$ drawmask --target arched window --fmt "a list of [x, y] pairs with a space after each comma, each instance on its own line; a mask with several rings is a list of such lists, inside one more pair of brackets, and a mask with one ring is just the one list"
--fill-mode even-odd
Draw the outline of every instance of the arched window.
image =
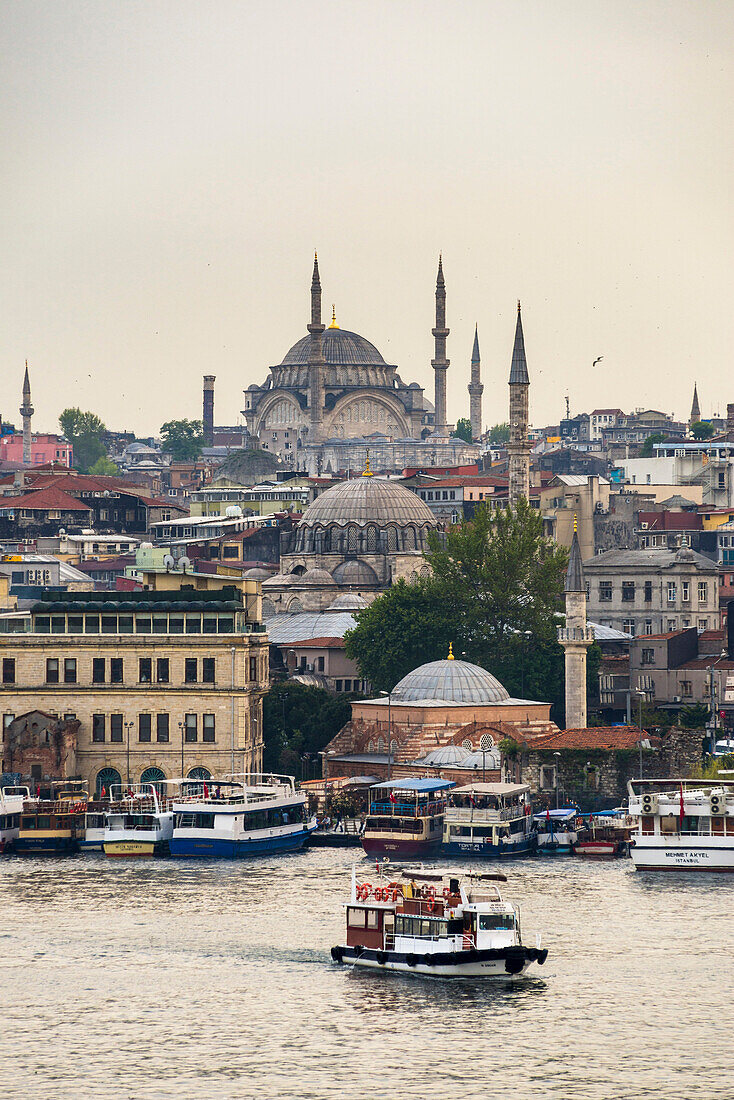
[[264, 598], [262, 602], [262, 613], [264, 619], [270, 618], [275, 615], [275, 606], [272, 600], [268, 598]]
[[112, 786], [121, 787], [121, 778], [120, 774], [115, 768], [108, 767], [100, 770], [96, 778], [95, 788], [96, 794], [96, 798], [100, 798], [103, 787], [107, 796], [111, 796], [111, 790]]
[[387, 539], [388, 551], [397, 551], [398, 547], [398, 540], [397, 529], [393, 526], [389, 526], [387, 530]]
[[367, 746], [367, 750], [370, 754], [375, 752], [375, 746], [374, 741], [370, 740]]
[[303, 611], [303, 607], [302, 603], [298, 598], [294, 598], [288, 605], [288, 612], [299, 612]]
[[377, 753], [384, 753], [385, 749], [385, 742], [382, 737], [378, 737], [377, 746]]
[[211, 780], [211, 773], [206, 767], [198, 766], [191, 769], [188, 773], [188, 779], [206, 781]]
[[395, 755], [398, 750], [398, 743], [394, 738], [390, 744], [390, 751], [391, 755]]
[[480, 750], [484, 751], [488, 751], [494, 747], [494, 741], [490, 734], [485, 733], [481, 736], [480, 743]]
[[367, 552], [376, 552], [378, 545], [378, 531], [376, 526], [372, 525], [367, 527], [366, 540], [366, 546]]
[[353, 525], [350, 525], [347, 530], [347, 552], [358, 552], [359, 536], [357, 527]]
[[145, 769], [141, 775], [141, 784], [154, 784], [160, 794], [163, 785], [165, 785], [166, 779], [165, 773], [159, 768], [154, 765]]
[[462, 743], [462, 747], [466, 749], [471, 751], [473, 747], [471, 740], [467, 738]]

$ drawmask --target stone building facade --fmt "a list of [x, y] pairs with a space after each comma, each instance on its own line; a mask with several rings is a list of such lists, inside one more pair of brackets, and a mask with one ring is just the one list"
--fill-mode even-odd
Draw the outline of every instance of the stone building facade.
[[[16, 633], [18, 619], [5, 621], [15, 632], [0, 635], [2, 674], [0, 701], [4, 728], [12, 731], [16, 717], [38, 711], [77, 724], [74, 773], [88, 781], [90, 790], [121, 781], [139, 782], [192, 775], [205, 776], [262, 769], [262, 698], [268, 686], [268, 642], [258, 607], [247, 609], [242, 592], [234, 587], [198, 593], [184, 587], [180, 591], [68, 594], [34, 605], [26, 632]], [[12, 746], [4, 742], [3, 757]]]

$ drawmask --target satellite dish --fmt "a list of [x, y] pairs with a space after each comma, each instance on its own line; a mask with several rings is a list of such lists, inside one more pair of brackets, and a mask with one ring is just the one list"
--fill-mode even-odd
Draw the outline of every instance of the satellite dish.
[[187, 556], [183, 556], [178, 559], [178, 563], [182, 571], [184, 572], [191, 567], [191, 561]]
[[168, 554], [163, 557], [163, 564], [166, 570], [166, 571], [170, 571], [175, 565], [174, 559], [172, 555]]

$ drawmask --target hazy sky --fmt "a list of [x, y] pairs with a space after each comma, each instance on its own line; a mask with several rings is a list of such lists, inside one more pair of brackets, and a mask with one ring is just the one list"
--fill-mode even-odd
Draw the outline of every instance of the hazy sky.
[[29, 358], [37, 429], [54, 430], [60, 409], [74, 403], [98, 412], [110, 427], [153, 433], [167, 417], [201, 416], [201, 375], [216, 373], [216, 421], [237, 423], [245, 386], [258, 382], [305, 331], [313, 249], [318, 248], [325, 303], [336, 302], [339, 323], [368, 337], [408, 381], [418, 380], [433, 395], [431, 360], [435, 269], [442, 249], [447, 288], [450, 420], [468, 414], [469, 363], [475, 319], [479, 323], [486, 425], [505, 418], [516, 300], [522, 298], [533, 424], [557, 421], [568, 390], [573, 413], [601, 406], [652, 406], [687, 417], [696, 378], [704, 417], [734, 399], [729, 381], [733, 335], [734, 3], [722, 2], [407, 0], [110, 1], [2, 2], [0, 69], [2, 265], [0, 411], [17, 422], [24, 358]]

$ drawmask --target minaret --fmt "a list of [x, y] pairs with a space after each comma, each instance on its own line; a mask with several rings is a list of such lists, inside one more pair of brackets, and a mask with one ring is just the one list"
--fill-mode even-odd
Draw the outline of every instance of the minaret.
[[567, 729], [585, 729], [587, 724], [586, 664], [588, 647], [594, 642], [593, 628], [587, 625], [587, 594], [577, 530], [577, 522], [574, 516], [574, 531], [565, 583], [565, 627], [558, 627], [558, 640], [564, 650], [565, 662], [565, 725]]
[[432, 332], [435, 343], [434, 357], [431, 362], [435, 375], [435, 411], [434, 436], [448, 437], [453, 427], [446, 422], [446, 377], [449, 361], [446, 357], [446, 339], [450, 331], [446, 326], [445, 300], [446, 296], [441, 255], [439, 261], [435, 294], [436, 310], [436, 322]]
[[31, 402], [31, 393], [27, 360], [25, 361], [25, 373], [23, 387], [23, 403], [19, 410], [23, 421], [23, 466], [32, 466], [31, 438], [32, 440], [31, 423], [31, 418], [34, 412], [34, 409]]
[[509, 465], [509, 506], [515, 508], [520, 497], [529, 500], [530, 469], [530, 446], [528, 434], [529, 379], [526, 362], [521, 315], [521, 306], [518, 300], [516, 330], [509, 381], [510, 399], [509, 407], [510, 437], [508, 445]]
[[325, 327], [321, 320], [321, 288], [317, 256], [315, 252], [311, 291], [311, 322], [307, 327], [310, 337], [308, 368], [310, 424], [308, 440], [310, 444], [321, 442], [323, 433], [323, 373], [324, 363], [322, 349], [322, 337]]
[[484, 388], [480, 380], [480, 354], [478, 340], [478, 329], [475, 324], [475, 333], [471, 364], [471, 379], [468, 389], [470, 396], [470, 417], [472, 436], [472, 440], [479, 440], [482, 428], [482, 396]]
[[216, 376], [210, 375], [203, 375], [203, 414], [202, 418], [204, 445], [208, 447], [213, 447], [214, 431], [214, 385]]
[[691, 411], [689, 422], [689, 430], [693, 424], [700, 421], [701, 417], [696, 383], [694, 381], [694, 390]]

